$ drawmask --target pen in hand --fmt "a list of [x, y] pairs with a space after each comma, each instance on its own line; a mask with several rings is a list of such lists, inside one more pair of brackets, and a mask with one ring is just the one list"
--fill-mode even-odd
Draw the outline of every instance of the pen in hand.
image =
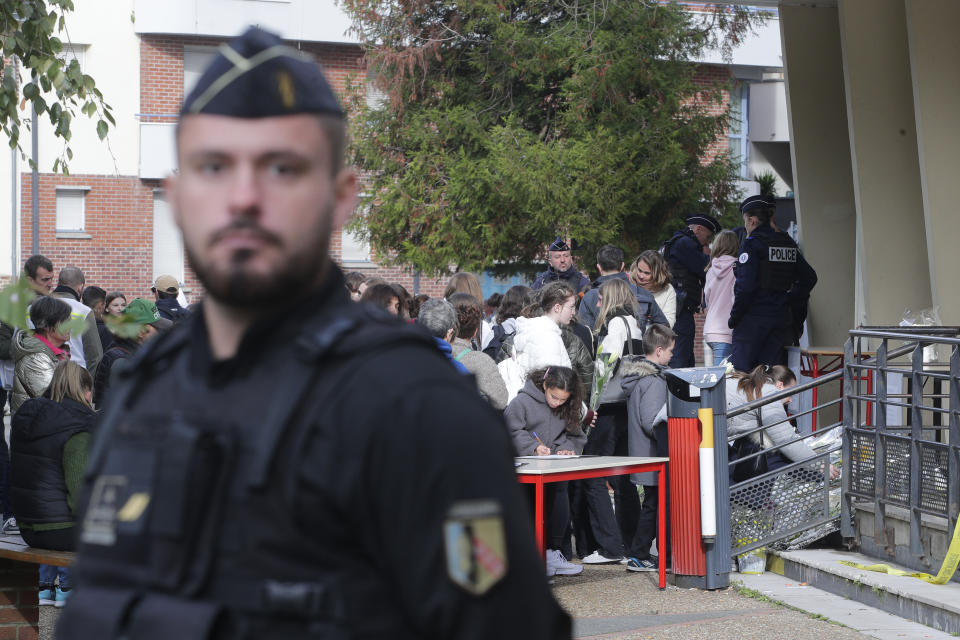
[[[535, 431], [530, 432], [537, 441], [541, 447], [543, 447], [546, 451], [545, 455], [550, 455], [550, 450], [541, 439]], [[539, 453], [536, 455], [540, 455]]]

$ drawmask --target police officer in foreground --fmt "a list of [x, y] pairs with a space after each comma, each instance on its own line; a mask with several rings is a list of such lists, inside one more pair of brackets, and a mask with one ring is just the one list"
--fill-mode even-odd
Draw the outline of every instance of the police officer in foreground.
[[671, 284], [676, 289], [677, 301], [676, 321], [673, 329], [676, 334], [674, 352], [669, 366], [673, 368], [695, 366], [694, 349], [696, 329], [694, 315], [700, 311], [707, 267], [709, 263], [708, 245], [713, 235], [721, 230], [719, 222], [713, 217], [707, 214], [694, 214], [685, 218], [686, 227], [676, 232], [663, 246], [661, 253], [668, 263], [671, 276]]
[[561, 280], [566, 282], [578, 293], [582, 292], [590, 283], [589, 278], [577, 270], [573, 263], [570, 246], [562, 238], [558, 237], [548, 246], [548, 266], [547, 270], [539, 274], [531, 286], [532, 290], [539, 290], [547, 284]]
[[743, 201], [740, 208], [747, 234], [736, 266], [735, 297], [728, 323], [733, 330], [733, 339], [731, 361], [737, 370], [746, 372], [761, 364], [774, 365], [782, 363], [784, 345], [795, 343], [801, 334], [810, 293], [817, 281], [817, 275], [788, 234], [775, 230], [771, 224], [776, 208], [775, 200], [769, 196], [752, 196]]
[[58, 638], [154, 640], [217, 638], [570, 638], [570, 620], [550, 594], [512, 462], [512, 446], [501, 420], [417, 328], [349, 300], [342, 275], [327, 255], [332, 231], [345, 222], [355, 208], [357, 177], [343, 166], [344, 116], [318, 66], [272, 35], [254, 28], [221, 49], [183, 105], [177, 134], [179, 171], [165, 185], [191, 264], [208, 293], [195, 314], [141, 350], [111, 392], [90, 456], [74, 597], [57, 625]]

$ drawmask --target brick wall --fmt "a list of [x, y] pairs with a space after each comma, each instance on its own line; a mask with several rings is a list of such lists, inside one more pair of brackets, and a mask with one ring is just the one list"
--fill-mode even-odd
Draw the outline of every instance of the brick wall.
[[35, 640], [39, 637], [38, 574], [38, 565], [24, 563], [2, 558], [0, 562], [0, 611], [0, 640]]
[[[712, 88], [717, 85], [723, 87], [721, 103], [710, 101], [700, 101], [710, 115], [721, 115], [729, 108], [729, 86], [733, 78], [729, 67], [716, 65], [698, 65], [694, 79], [694, 83], [706, 89]], [[726, 132], [710, 145], [702, 158], [704, 163], [712, 161], [721, 154], [729, 151], [729, 144]]]
[[[141, 179], [136, 176], [88, 175], [81, 174], [66, 176], [42, 172], [39, 177], [39, 251], [52, 260], [56, 269], [71, 264], [84, 270], [88, 283], [111, 290], [121, 290], [129, 297], [151, 297], [153, 248], [153, 191], [161, 186], [158, 181]], [[183, 99], [184, 47], [219, 45], [223, 40], [206, 38], [150, 35], [142, 37], [140, 45], [140, 97], [139, 120], [146, 122], [175, 122]], [[350, 74], [363, 74], [362, 50], [357, 46], [308, 43], [301, 47], [317, 57], [336, 91], [343, 92]], [[56, 187], [89, 186], [85, 200], [85, 237], [69, 237], [56, 233], [56, 191]], [[30, 173], [22, 173], [21, 241], [24, 261], [30, 254], [32, 245], [32, 227], [30, 191], [32, 179]], [[191, 292], [190, 301], [199, 298], [203, 289], [189, 268], [185, 266], [185, 289]], [[336, 250], [339, 257], [339, 236]]]
[[[89, 283], [111, 290], [120, 290], [130, 296], [149, 296], [152, 282], [153, 212], [153, 193], [160, 183], [132, 176], [74, 175], [40, 174], [40, 251], [53, 260], [56, 268], [72, 264], [84, 270]], [[184, 48], [194, 46], [218, 46], [223, 40], [183, 36], [147, 35], [140, 39], [140, 120], [152, 122], [174, 122], [183, 99]], [[363, 78], [365, 72], [361, 49], [354, 45], [303, 43], [300, 47], [317, 57], [335, 90], [342, 93], [350, 76]], [[54, 229], [56, 186], [90, 186], [85, 205], [86, 238], [58, 237]], [[402, 285], [413, 294], [415, 278], [411, 269], [379, 266], [372, 263], [346, 266]], [[24, 257], [29, 256], [32, 238], [30, 211], [30, 174], [22, 175], [23, 194], [21, 238]], [[705, 87], [730, 81], [730, 71], [724, 66], [699, 65], [695, 81]], [[432, 296], [442, 295], [447, 279], [420, 277], [417, 290]], [[185, 266], [186, 289], [192, 292], [191, 301], [198, 298], [203, 289], [189, 268]], [[727, 149], [728, 144], [724, 134], [711, 148], [705, 160]], [[338, 232], [332, 240], [331, 255], [338, 263], [341, 255], [341, 238]], [[726, 101], [721, 105], [710, 105], [711, 112], [718, 112], [726, 106]]]

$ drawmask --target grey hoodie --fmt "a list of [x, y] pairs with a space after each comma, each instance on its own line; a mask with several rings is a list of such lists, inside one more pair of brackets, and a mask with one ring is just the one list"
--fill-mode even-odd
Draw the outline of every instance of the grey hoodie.
[[538, 443], [531, 432], [535, 432], [553, 454], [558, 450], [571, 450], [579, 454], [586, 443], [586, 436], [580, 431], [576, 434], [567, 431], [564, 420], [555, 414], [547, 404], [544, 392], [535, 385], [532, 380], [527, 380], [518, 394], [507, 406], [504, 415], [517, 455], [534, 455]]
[[[621, 364], [622, 380], [622, 387], [628, 395], [627, 407], [628, 421], [628, 452], [630, 456], [647, 457], [658, 457], [658, 448], [666, 456], [666, 442], [658, 443], [655, 433], [655, 419], [667, 401], [667, 385], [663, 373], [665, 368], [645, 358], [638, 360], [623, 360]], [[657, 474], [653, 472], [631, 474], [631, 480], [634, 484], [652, 486], [657, 484]]]

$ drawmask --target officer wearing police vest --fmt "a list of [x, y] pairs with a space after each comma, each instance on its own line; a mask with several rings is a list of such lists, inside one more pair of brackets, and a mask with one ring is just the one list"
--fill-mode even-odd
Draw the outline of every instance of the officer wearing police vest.
[[662, 247], [661, 253], [668, 263], [671, 276], [671, 283], [677, 293], [677, 305], [676, 320], [673, 328], [676, 334], [676, 339], [673, 356], [670, 362], [670, 368], [689, 367], [695, 366], [694, 347], [696, 330], [694, 314], [700, 311], [706, 270], [709, 263], [709, 257], [706, 250], [713, 235], [721, 230], [719, 222], [713, 217], [707, 214], [694, 214], [685, 219], [687, 227], [676, 232]]
[[112, 391], [90, 452], [87, 489], [79, 514], [81, 528], [74, 594], [57, 627], [57, 638], [154, 640], [224, 638], [570, 638], [570, 620], [550, 594], [512, 462], [512, 447], [502, 420], [448, 364], [423, 331], [349, 300], [342, 275], [327, 255], [331, 234], [351, 214], [356, 201], [357, 174], [343, 166], [344, 115], [318, 65], [272, 35], [255, 28], [222, 48], [182, 107], [177, 136], [178, 173], [167, 180], [167, 192], [191, 264], [208, 293], [197, 312], [140, 351]]
[[808, 297], [818, 278], [790, 236], [773, 228], [771, 222], [776, 210], [775, 201], [769, 196], [750, 196], [740, 206], [747, 234], [736, 266], [735, 297], [728, 323], [733, 330], [732, 363], [737, 370], [746, 372], [760, 364], [774, 365], [782, 363], [784, 346], [792, 341], [793, 327], [798, 324], [802, 328]]

